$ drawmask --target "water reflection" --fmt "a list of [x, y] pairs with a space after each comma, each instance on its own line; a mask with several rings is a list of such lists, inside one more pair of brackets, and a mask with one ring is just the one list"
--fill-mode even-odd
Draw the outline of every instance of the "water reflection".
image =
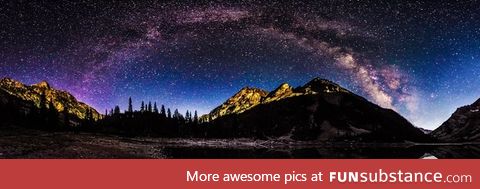
[[464, 159], [473, 159], [480, 158], [480, 145], [457, 145], [455, 146], [441, 146], [437, 147], [432, 150], [431, 154], [433, 154], [440, 159], [455, 159], [459, 158]]
[[437, 157], [429, 153], [425, 153], [422, 157], [419, 158], [421, 159], [439, 159]]
[[314, 147], [276, 148], [244, 148], [240, 149], [230, 148], [208, 147], [167, 147], [164, 150], [168, 158], [253, 158], [285, 158], [320, 159], [332, 158], [345, 159], [351, 158], [388, 159], [435, 159], [480, 158], [480, 145], [436, 146], [423, 146], [401, 147]]

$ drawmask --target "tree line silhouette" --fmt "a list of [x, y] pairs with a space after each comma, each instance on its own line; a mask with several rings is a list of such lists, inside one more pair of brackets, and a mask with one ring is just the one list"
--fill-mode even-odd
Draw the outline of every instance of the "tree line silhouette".
[[[58, 111], [54, 104], [42, 94], [36, 104], [32, 102], [18, 99], [0, 90], [0, 126], [20, 126], [51, 131], [79, 131], [111, 134], [127, 136], [173, 137], [186, 138], [190, 137], [201, 138], [248, 138], [267, 139], [271, 137], [281, 137], [286, 136], [298, 140], [315, 140], [322, 131], [321, 125], [311, 121], [321, 122], [333, 125], [338, 130], [332, 134], [332, 141], [343, 141], [352, 139], [364, 141], [402, 141], [406, 139], [418, 141], [432, 141], [428, 137], [414, 128], [402, 127], [409, 124], [406, 120], [391, 111], [376, 111], [368, 101], [359, 101], [354, 96], [348, 99], [355, 107], [368, 113], [368, 116], [358, 114], [349, 106], [342, 106], [338, 107], [318, 97], [304, 96], [287, 99], [281, 102], [274, 102], [267, 104], [262, 104], [243, 113], [226, 115], [208, 122], [201, 122], [196, 111], [187, 111], [184, 115], [176, 109], [172, 110], [162, 105], [158, 106], [156, 102], [147, 102], [141, 101], [139, 109], [135, 109], [131, 98], [128, 99], [128, 107], [123, 112], [118, 105], [109, 110], [105, 110], [105, 114], [98, 120], [92, 109], [86, 109], [81, 118], [70, 113], [68, 106]], [[373, 133], [358, 136], [350, 129], [349, 123], [357, 123]], [[310, 104], [316, 102], [320, 108], [313, 112], [306, 108], [298, 108], [299, 105]], [[365, 120], [374, 124], [365, 125]], [[407, 136], [404, 138], [397, 138], [397, 136]], [[386, 127], [390, 125], [395, 125], [395, 127]]]
[[200, 123], [197, 111], [193, 111], [187, 110], [185, 114], [180, 113], [178, 109], [172, 110], [163, 105], [158, 106], [156, 102], [151, 102], [145, 103], [143, 100], [138, 110], [135, 109], [131, 98], [128, 99], [128, 106], [126, 110], [122, 111], [118, 105], [111, 109], [105, 111], [102, 119], [96, 120], [94, 118], [92, 110], [88, 109], [84, 113], [84, 117], [80, 118], [70, 113], [67, 106], [63, 107], [63, 111], [57, 111], [52, 102], [47, 100], [44, 94], [40, 95], [39, 104], [35, 105], [33, 102], [25, 101], [13, 97], [5, 96], [12, 99], [6, 99], [0, 102], [0, 117], [1, 121], [0, 126], [11, 125], [51, 131], [76, 131], [97, 132], [131, 136], [173, 137], [206, 137], [207, 129], [206, 123]]
[[95, 128], [105, 132], [125, 135], [142, 136], [153, 136], [174, 137], [205, 136], [205, 129], [201, 129], [198, 114], [196, 110], [194, 112], [187, 110], [185, 114], [182, 114], [176, 109], [172, 112], [170, 108], [166, 108], [163, 104], [159, 109], [156, 102], [151, 102], [145, 103], [143, 100], [138, 111], [133, 108], [133, 103], [131, 98], [128, 99], [128, 107], [123, 113], [118, 105], [108, 111], [109, 110], [105, 110], [104, 118], [89, 127], [95, 129]]
[[94, 123], [92, 112], [87, 111], [84, 119], [81, 119], [69, 113], [68, 107], [64, 107], [63, 111], [57, 111], [52, 101], [47, 101], [45, 94], [40, 94], [39, 103], [37, 106], [34, 102], [25, 101], [9, 96], [3, 96], [3, 100], [0, 104], [0, 114], [1, 126], [24, 126], [22, 127], [53, 131], [72, 130], [79, 130], [80, 128]]

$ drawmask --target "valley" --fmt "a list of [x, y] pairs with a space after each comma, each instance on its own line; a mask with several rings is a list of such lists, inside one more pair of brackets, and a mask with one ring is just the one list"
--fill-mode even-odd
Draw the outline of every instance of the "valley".
[[158, 108], [156, 103], [142, 103], [141, 110], [133, 110], [131, 98], [128, 109], [122, 112], [118, 106], [103, 115], [66, 92], [55, 89], [45, 82], [29, 86], [8, 78], [0, 81], [1, 110], [0, 137], [0, 158], [394, 158], [473, 158], [480, 157], [480, 143], [476, 141], [477, 122], [468, 120], [476, 120], [477, 112], [469, 109], [479, 109], [478, 101], [471, 105], [460, 108], [449, 121], [431, 133], [414, 126], [394, 110], [382, 108], [328, 80], [316, 78], [304, 85], [294, 88], [284, 83], [272, 92], [249, 87], [244, 88], [209, 113], [200, 117], [187, 111], [185, 116], [176, 110], [172, 114], [170, 110], [166, 111], [164, 107]]

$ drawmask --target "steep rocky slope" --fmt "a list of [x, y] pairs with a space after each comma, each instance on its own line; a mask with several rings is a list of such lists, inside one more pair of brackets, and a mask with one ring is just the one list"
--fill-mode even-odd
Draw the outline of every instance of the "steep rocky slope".
[[264, 90], [255, 88], [245, 87], [238, 92], [218, 107], [212, 110], [208, 115], [202, 116], [201, 119], [206, 121], [213, 120], [224, 115], [235, 114], [241, 113], [261, 103], [264, 97], [266, 97], [268, 93]]
[[96, 120], [100, 119], [101, 115], [94, 109], [82, 102], [80, 102], [72, 95], [70, 93], [52, 88], [47, 82], [43, 81], [37, 84], [29, 86], [22, 83], [18, 81], [8, 78], [4, 78], [0, 80], [0, 90], [2, 98], [2, 103], [5, 104], [12, 100], [16, 102], [9, 102], [21, 105], [17, 108], [28, 110], [30, 104], [35, 107], [40, 108], [42, 102], [42, 98], [46, 100], [43, 102], [48, 109], [52, 105], [59, 112], [63, 112], [66, 107], [69, 114], [73, 115], [81, 119], [83, 119], [87, 116], [87, 112], [91, 112], [92, 118]]
[[286, 83], [283, 83], [273, 91], [269, 93], [266, 97], [262, 102], [263, 103], [267, 103], [271, 102], [296, 95], [293, 90], [293, 87]]
[[342, 92], [349, 93], [349, 91], [330, 81], [324, 79], [316, 78], [302, 86], [294, 89], [287, 83], [282, 84], [274, 90], [270, 92], [261, 89], [248, 87], [243, 88], [238, 92], [227, 100], [220, 106], [212, 110], [209, 114], [202, 116], [202, 121], [211, 121], [219, 117], [231, 114], [236, 114], [241, 113], [256, 106], [260, 104], [265, 104], [280, 100], [291, 97], [311, 94], [324, 93], [331, 93]]
[[464, 106], [459, 108], [453, 113], [451, 117], [438, 128], [431, 133], [431, 135], [445, 142], [470, 142], [474, 141], [476, 142], [480, 142], [480, 99], [470, 105]]
[[432, 139], [410, 123], [404, 118], [393, 110], [382, 108], [330, 81], [317, 78], [302, 86], [294, 89], [287, 84], [283, 84], [254, 104], [248, 104], [249, 109], [237, 114], [226, 114], [211, 121], [212, 133], [218, 132], [217, 135], [226, 135], [234, 137], [244, 137], [273, 138], [291, 140], [342, 141], [369, 141], [392, 142], [414, 141], [419, 142], [432, 141]]

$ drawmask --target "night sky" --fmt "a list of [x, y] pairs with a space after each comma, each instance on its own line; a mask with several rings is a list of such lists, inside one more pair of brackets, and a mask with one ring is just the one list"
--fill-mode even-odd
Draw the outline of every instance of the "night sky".
[[206, 113], [246, 85], [272, 90], [285, 81], [297, 87], [316, 77], [329, 79], [383, 107], [396, 110], [417, 126], [434, 129], [449, 117], [457, 107], [472, 103], [480, 97], [480, 2], [475, 0], [419, 1], [331, 1], [279, 1], [259, 2], [246, 0], [234, 1], [97, 1], [56, 1], [52, 3], [16, 0], [3, 2], [0, 6], [0, 77], [11, 77], [30, 85], [46, 79], [53, 87], [69, 91], [80, 100], [91, 105], [101, 112], [118, 104], [125, 110], [129, 95], [133, 98], [135, 106], [139, 108], [141, 100], [153, 101], [181, 111], [198, 110], [200, 114]]

